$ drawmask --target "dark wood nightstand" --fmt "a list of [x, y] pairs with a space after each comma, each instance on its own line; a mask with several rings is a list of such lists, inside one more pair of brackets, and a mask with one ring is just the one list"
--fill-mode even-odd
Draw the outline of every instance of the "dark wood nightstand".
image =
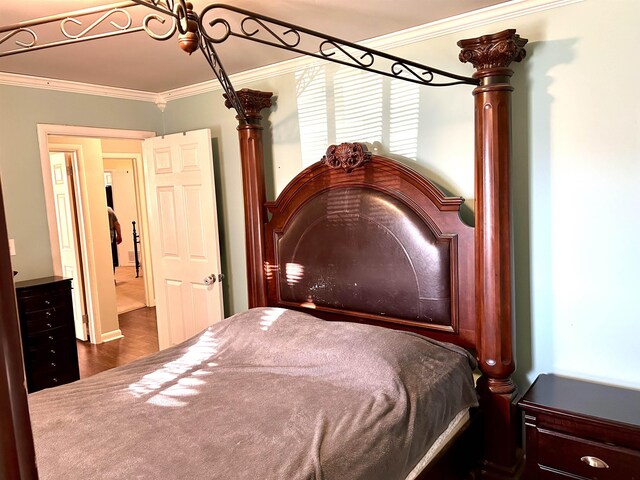
[[540, 375], [517, 405], [524, 411], [526, 442], [526, 480], [584, 479], [605, 480], [640, 480], [640, 391], [608, 386], [551, 375]]

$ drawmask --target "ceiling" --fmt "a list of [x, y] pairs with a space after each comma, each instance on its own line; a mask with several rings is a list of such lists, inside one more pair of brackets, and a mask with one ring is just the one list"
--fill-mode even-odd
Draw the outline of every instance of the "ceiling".
[[[166, 41], [154, 41], [144, 31], [70, 45], [0, 57], [0, 72], [13, 73], [158, 93], [210, 80], [214, 77], [203, 55], [197, 51], [190, 57], [178, 48], [175, 36]], [[504, 2], [504, 0], [350, 0], [228, 0], [229, 4], [328, 34], [348, 41], [357, 42]], [[297, 54], [239, 39], [231, 38], [215, 47], [227, 72], [232, 74], [279, 62], [293, 57]], [[1, 0], [0, 5], [0, 27], [28, 20], [111, 3], [99, 0]], [[44, 41], [50, 34], [60, 36], [59, 21], [37, 31], [40, 41]], [[134, 19], [140, 19], [152, 11], [146, 6], [136, 6], [129, 9]], [[198, 13], [215, 0], [192, 0], [194, 11]], [[85, 18], [74, 32], [80, 32], [100, 15]], [[0, 45], [0, 53], [13, 47], [17, 36]], [[413, 59], [419, 62], [429, 63], [426, 59]], [[114, 15], [111, 19], [118, 21]]]

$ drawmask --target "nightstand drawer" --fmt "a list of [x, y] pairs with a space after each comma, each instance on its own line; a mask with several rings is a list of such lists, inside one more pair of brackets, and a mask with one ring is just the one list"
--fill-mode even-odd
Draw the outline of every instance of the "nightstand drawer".
[[541, 467], [540, 471], [539, 476], [535, 477], [541, 480], [589, 480], [579, 476], [568, 474], [563, 474], [563, 473], [551, 470], [547, 470]]
[[[640, 453], [635, 451], [541, 429], [538, 432], [538, 464], [566, 472], [575, 475], [579, 475], [589, 479], [610, 480], [640, 479]], [[596, 468], [599, 463], [602, 468]]]

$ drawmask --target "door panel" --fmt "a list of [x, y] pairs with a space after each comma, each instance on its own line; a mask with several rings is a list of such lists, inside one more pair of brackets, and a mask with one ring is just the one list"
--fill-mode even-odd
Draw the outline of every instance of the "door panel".
[[77, 338], [84, 341], [88, 339], [86, 326], [83, 322], [83, 316], [87, 316], [83, 298], [84, 287], [81, 275], [80, 253], [78, 247], [77, 230], [73, 197], [71, 176], [71, 167], [68, 163], [64, 152], [50, 152], [55, 210], [58, 226], [58, 234], [61, 262], [61, 272], [65, 277], [72, 278], [73, 294], [74, 326]]
[[210, 285], [204, 280], [212, 274], [216, 277], [221, 274], [214, 183], [213, 160], [209, 130], [200, 130], [183, 134], [169, 135], [146, 140], [144, 146], [145, 160], [149, 174], [147, 178], [151, 216], [150, 221], [152, 256], [157, 296], [157, 310], [159, 341], [161, 349], [178, 343], [196, 334], [208, 326], [223, 319], [222, 290], [219, 280]]

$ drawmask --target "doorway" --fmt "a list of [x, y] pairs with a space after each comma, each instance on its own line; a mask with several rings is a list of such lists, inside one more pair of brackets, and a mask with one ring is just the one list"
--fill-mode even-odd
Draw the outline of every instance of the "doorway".
[[[58, 226], [55, 212], [49, 151], [54, 147], [61, 151], [73, 152], [75, 161], [78, 220], [80, 235], [79, 242], [84, 274], [90, 342], [98, 344], [123, 338], [118, 321], [104, 177], [104, 157], [120, 156], [131, 158], [134, 171], [139, 173], [136, 177], [136, 196], [142, 240], [141, 249], [146, 275], [143, 276], [148, 307], [159, 306], [156, 312], [159, 348], [164, 348], [182, 341], [223, 318], [221, 272], [211, 133], [206, 129], [152, 138], [154, 133], [38, 124], [38, 131], [54, 274], [62, 275]], [[150, 164], [145, 169], [142, 153], [117, 153], [139, 151], [144, 138], [144, 156]]]
[[[105, 151], [115, 152], [116, 157], [125, 155], [137, 171], [142, 172], [141, 140], [155, 135], [151, 132], [146, 132], [49, 125], [39, 125], [38, 130], [49, 227], [54, 274], [65, 276], [60, 253], [61, 244], [56, 213], [49, 151], [67, 152], [74, 162], [72, 170], [76, 175], [74, 180], [78, 222], [78, 250], [82, 265], [86, 295], [86, 310], [88, 335], [91, 343], [97, 344], [123, 338], [119, 325], [108, 229], [108, 217], [106, 213], [106, 200], [104, 185], [104, 169], [102, 159]], [[154, 307], [155, 301], [151, 275], [144, 275], [145, 304]], [[146, 214], [143, 175], [138, 175], [137, 180], [140, 185], [137, 189], [136, 207]], [[141, 246], [141, 255], [144, 265], [150, 265], [150, 254], [144, 242]], [[145, 215], [141, 215], [139, 232], [145, 236], [148, 229]], [[134, 144], [138, 144], [137, 150], [130, 154], [125, 151]]]
[[142, 214], [140, 210], [140, 190], [138, 186], [143, 182], [135, 165], [135, 158], [131, 158], [131, 154], [121, 153], [104, 154], [103, 160], [106, 196], [109, 207], [113, 208], [118, 220], [122, 240], [120, 244], [112, 242], [112, 254], [114, 269], [117, 309], [118, 315], [150, 305], [145, 292], [144, 279], [146, 270], [142, 253], [142, 247], [143, 239], [140, 233], [140, 229]]

